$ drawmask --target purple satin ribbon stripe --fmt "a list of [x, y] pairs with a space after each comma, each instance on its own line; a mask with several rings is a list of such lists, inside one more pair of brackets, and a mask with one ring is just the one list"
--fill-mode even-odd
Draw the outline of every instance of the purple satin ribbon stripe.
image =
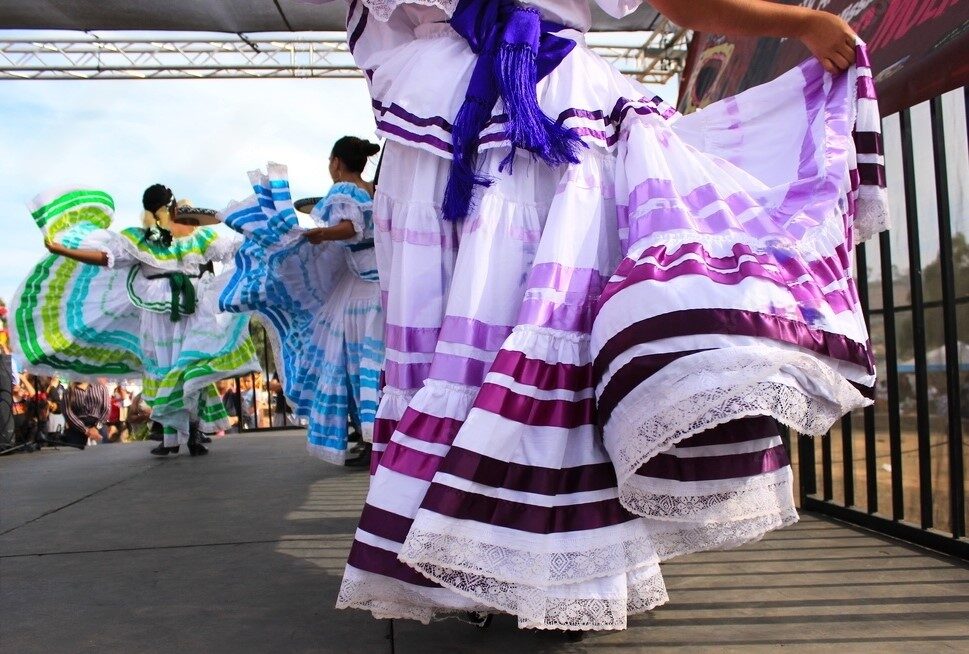
[[385, 375], [387, 385], [396, 388], [407, 390], [416, 390], [423, 386], [424, 381], [426, 380], [431, 369], [431, 364], [423, 362], [417, 363], [399, 363], [386, 358], [385, 363]]
[[538, 534], [547, 534], [590, 530], [618, 525], [637, 518], [626, 511], [616, 499], [552, 507], [537, 506], [489, 497], [452, 488], [441, 484], [433, 483], [426, 494], [422, 508], [447, 516]]
[[397, 514], [366, 504], [363, 509], [359, 523], [359, 528], [381, 538], [402, 544], [405, 540], [412, 524], [413, 520]]
[[450, 445], [465, 421], [452, 418], [434, 416], [417, 410], [409, 406], [397, 427], [400, 433], [416, 439], [431, 443]]
[[[610, 284], [607, 296], [604, 292], [603, 297], [606, 301], [620, 291], [642, 282], [655, 281], [668, 282], [684, 276], [704, 277], [715, 283], [723, 285], [735, 285], [754, 278], [766, 281], [786, 290], [800, 308], [814, 309], [826, 303], [834, 313], [851, 312], [857, 307], [858, 299], [846, 291], [836, 289], [824, 294], [813, 279], [799, 280], [785, 270], [784, 266], [775, 264], [769, 257], [758, 257], [769, 260], [766, 264], [756, 260], [747, 259], [740, 263], [737, 271], [725, 272], [710, 267], [707, 263], [693, 259], [684, 259], [668, 267], [661, 267], [651, 263], [639, 263], [621, 283]], [[789, 264], [796, 260], [787, 260]]]
[[638, 469], [636, 475], [642, 477], [689, 482], [697, 482], [730, 479], [748, 478], [776, 471], [789, 465], [787, 454], [783, 444], [762, 451], [718, 456], [692, 457], [684, 458], [669, 454], [658, 454]]
[[490, 351], [495, 351], [499, 349], [512, 330], [513, 326], [490, 324], [475, 319], [456, 316], [445, 316], [440, 332], [439, 340], [451, 343], [462, 344]]
[[868, 344], [858, 343], [838, 334], [811, 329], [802, 323], [781, 317], [756, 312], [730, 309], [693, 309], [667, 313], [633, 323], [614, 335], [601, 349], [594, 362], [594, 374], [597, 385], [613, 360], [629, 349], [637, 345], [675, 336], [694, 336], [708, 334], [719, 334], [762, 337], [793, 344], [816, 353], [863, 367], [869, 374], [874, 373], [874, 362]]
[[861, 184], [882, 187], [886, 187], [887, 183], [885, 168], [883, 164], [867, 163], [858, 163], [858, 172]]
[[877, 100], [877, 93], [874, 81], [871, 77], [865, 76], [859, 76], [857, 79], [857, 94], [859, 98], [874, 100]]
[[[490, 487], [551, 496], [613, 488], [618, 484], [612, 462], [606, 462], [559, 469], [533, 466], [503, 461], [454, 446], [445, 459], [440, 471]], [[594, 432], [590, 429], [589, 438], [596, 438]]]
[[355, 539], [348, 558], [348, 565], [364, 571], [398, 580], [406, 583], [429, 588], [438, 588], [439, 586], [422, 575], [399, 561], [396, 553], [366, 544]]
[[376, 418], [374, 422], [374, 427], [373, 438], [374, 444], [381, 444], [385, 445], [390, 442], [391, 437], [396, 429], [398, 421], [384, 418]]
[[381, 459], [380, 466], [394, 471], [406, 476], [427, 481], [432, 480], [442, 461], [442, 457], [430, 454], [409, 448], [393, 440], [388, 446]]
[[704, 350], [685, 351], [645, 356], [633, 358], [611, 376], [610, 380], [597, 399], [597, 408], [599, 424], [604, 426], [608, 423], [615, 408], [623, 399], [633, 392], [636, 387], [674, 361]]
[[779, 428], [776, 421], [768, 416], [754, 416], [731, 421], [689, 437], [676, 444], [676, 448], [682, 450], [698, 447], [732, 444], [773, 437], [779, 435]]
[[528, 276], [527, 289], [552, 289], [556, 291], [569, 294], [598, 296], [608, 280], [607, 276], [594, 269], [588, 268], [575, 268], [552, 262], [547, 262], [534, 265]]
[[354, 50], [356, 44], [363, 33], [366, 27], [369, 16], [369, 9], [364, 4], [356, 24], [351, 30], [350, 26], [350, 22], [357, 4], [357, 0], [353, 0], [349, 8], [347, 18], [348, 46], [351, 52]]
[[[637, 261], [627, 258], [620, 263], [613, 278], [600, 295], [599, 309], [620, 291], [641, 281], [657, 279], [667, 281], [683, 274], [700, 274], [720, 283], [735, 284], [751, 276], [761, 277], [789, 290], [799, 302], [824, 298], [836, 312], [854, 310], [858, 303], [857, 295], [849, 291], [837, 290], [824, 295], [820, 288], [848, 279], [847, 268], [849, 260], [847, 249], [843, 244], [836, 247], [834, 256], [807, 262], [778, 248], [770, 252], [759, 252], [746, 245], [737, 244], [732, 247], [733, 257], [712, 257], [701, 243], [687, 243], [669, 253], [664, 245], [652, 246], [644, 250]], [[738, 272], [720, 272], [718, 268], [735, 268], [741, 256], [747, 260]], [[684, 259], [688, 256], [701, 258], [702, 263], [692, 259]], [[657, 263], [639, 263], [648, 259], [655, 259]], [[799, 281], [808, 276], [809, 282]], [[682, 259], [682, 263], [674, 265]]]
[[377, 123], [377, 131], [382, 133], [389, 134], [400, 137], [413, 143], [429, 145], [449, 154], [452, 153], [452, 145], [437, 137], [430, 135], [413, 133], [401, 127], [383, 120]]
[[500, 350], [489, 372], [504, 374], [512, 377], [516, 382], [543, 390], [561, 390], [582, 391], [592, 387], [592, 364], [578, 365], [562, 363], [551, 364], [540, 360], [528, 358], [524, 353], [510, 350]]
[[518, 323], [531, 325], [569, 332], [587, 333], [591, 330], [594, 308], [598, 298], [590, 297], [580, 304], [565, 304], [555, 301], [536, 298], [528, 298], [523, 301], [519, 312]]
[[386, 347], [406, 353], [422, 353], [429, 354], [434, 352], [437, 344], [440, 329], [435, 327], [411, 327], [387, 323], [384, 336]]
[[556, 427], [571, 429], [595, 423], [595, 404], [592, 398], [574, 401], [558, 400], [542, 400], [522, 395], [502, 386], [490, 383], [484, 383], [476, 398], [474, 406], [479, 409], [500, 415], [505, 418], [526, 425]]
[[441, 380], [476, 387], [481, 385], [487, 373], [491, 363], [490, 358], [486, 361], [481, 359], [439, 352], [435, 355], [427, 378]]
[[856, 132], [853, 132], [853, 138], [855, 143], [856, 149], [859, 154], [871, 154], [884, 155], [884, 150], [882, 135], [878, 132]]

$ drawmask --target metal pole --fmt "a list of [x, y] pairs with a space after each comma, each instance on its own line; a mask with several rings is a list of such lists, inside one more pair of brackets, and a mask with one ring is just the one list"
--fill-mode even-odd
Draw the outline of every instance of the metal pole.
[[[873, 404], [864, 409], [864, 427], [867, 509], [868, 514], [876, 513], [878, 509], [876, 447], [876, 433], [875, 408]], [[871, 334], [871, 320], [868, 281], [867, 256], [866, 246], [863, 242], [856, 248], [856, 259], [859, 297], [868, 333]], [[875, 400], [877, 403], [877, 388]]]
[[843, 459], [843, 484], [844, 506], [849, 507], [854, 506], [855, 502], [854, 493], [853, 444], [852, 414], [843, 415], [841, 422]]
[[909, 264], [909, 275], [912, 313], [914, 362], [916, 393], [916, 406], [921, 526], [925, 529], [933, 527], [933, 504], [931, 462], [931, 429], [929, 415], [925, 320], [923, 300], [922, 272], [918, 217], [918, 206], [910, 109], [905, 109], [899, 113], [902, 142], [902, 158]]
[[948, 421], [947, 430], [949, 470], [950, 520], [953, 536], [957, 538], [965, 536], [965, 499], [960, 380], [956, 304], [955, 279], [946, 151], [941, 95], [932, 99], [930, 107], [933, 141], [935, 179], [939, 234], [943, 326], [945, 350], [946, 389]]
[[882, 299], [884, 326], [887, 393], [892, 497], [892, 518], [897, 521], [904, 519], [904, 505], [902, 477], [901, 432], [899, 409], [899, 386], [897, 362], [897, 341], [895, 325], [894, 297], [893, 293], [894, 277], [892, 262], [890, 237], [888, 232], [882, 232], [879, 237], [880, 260], [882, 275]]

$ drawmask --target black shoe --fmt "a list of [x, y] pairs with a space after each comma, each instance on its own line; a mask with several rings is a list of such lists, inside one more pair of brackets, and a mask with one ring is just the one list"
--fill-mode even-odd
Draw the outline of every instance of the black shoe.
[[199, 443], [195, 442], [188, 442], [188, 448], [189, 452], [192, 457], [199, 456], [203, 456], [208, 454], [208, 449]]
[[203, 446], [201, 442], [204, 436], [198, 428], [196, 423], [191, 426], [187, 446], [191, 457], [208, 455], [208, 449]]
[[492, 614], [472, 611], [468, 611], [457, 615], [458, 620], [462, 621], [477, 627], [480, 629], [486, 629], [490, 627], [492, 622], [493, 616]]
[[204, 435], [200, 435], [197, 440], [199, 441], [197, 442], [204, 444], [208, 444], [212, 442], [212, 438], [208, 436]]
[[179, 452], [180, 446], [177, 445], [173, 447], [165, 447], [164, 445], [160, 445], [149, 451], [152, 455], [161, 456], [166, 456], [169, 454], [176, 454]]
[[353, 458], [346, 460], [344, 465], [347, 467], [364, 467], [369, 468], [371, 464], [372, 446], [370, 443], [364, 443], [360, 449], [360, 454]]

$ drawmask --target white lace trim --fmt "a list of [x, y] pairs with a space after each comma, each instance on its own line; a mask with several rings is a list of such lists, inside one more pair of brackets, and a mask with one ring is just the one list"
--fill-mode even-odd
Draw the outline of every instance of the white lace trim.
[[445, 12], [448, 17], [452, 16], [458, 2], [458, 0], [363, 0], [363, 4], [368, 8], [372, 16], [379, 21], [383, 22], [387, 22], [396, 8], [401, 5], [418, 5], [430, 7], [436, 7]]
[[423, 574], [461, 595], [491, 605], [491, 609], [517, 616], [519, 629], [590, 631], [626, 629], [628, 615], [645, 612], [669, 600], [662, 575], [659, 571], [628, 585], [626, 597], [583, 597], [553, 596], [540, 589], [513, 583], [498, 581], [490, 577], [421, 563], [416, 568]]
[[554, 344], [557, 340], [571, 343], [584, 344], [590, 342], [591, 334], [580, 332], [568, 331], [529, 324], [518, 324], [513, 328], [512, 333], [530, 336], [539, 336], [547, 338]]
[[[623, 399], [604, 429], [604, 440], [616, 469], [620, 487], [648, 460], [688, 437], [740, 418], [759, 416], [771, 416], [798, 432], [807, 435], [823, 435], [846, 412], [872, 404], [833, 369], [809, 355], [798, 352], [752, 346], [731, 348], [688, 356], [674, 362]], [[784, 383], [777, 380], [779, 373], [790, 378]], [[711, 366], [710, 357], [716, 355], [716, 366]]]
[[348, 567], [344, 574], [336, 604], [337, 609], [353, 608], [370, 611], [375, 619], [411, 619], [428, 625], [435, 618], [446, 617], [453, 613], [469, 611], [488, 612], [488, 606], [474, 603], [465, 598], [445, 589], [429, 589], [434, 595], [447, 594], [451, 601], [446, 604], [420, 591], [421, 587], [408, 584], [392, 578], [361, 571]]
[[[568, 534], [541, 535], [542, 547], [536, 547], [534, 538], [524, 538], [515, 544], [508, 530], [482, 530], [476, 522], [458, 520], [423, 510], [417, 516], [398, 557], [409, 564], [429, 563], [474, 574], [493, 576], [497, 581], [519, 583], [545, 588], [577, 583], [623, 572], [644, 564], [651, 564], [670, 557], [695, 551], [694, 547], [666, 548], [664, 554], [657, 553], [654, 539], [669, 540], [671, 534], [694, 530], [729, 531], [738, 525], [795, 512], [789, 467], [779, 478], [774, 476], [737, 492], [744, 501], [732, 503], [722, 499], [722, 494], [711, 494], [707, 508], [716, 507], [720, 511], [712, 515], [698, 515], [684, 511], [676, 515], [677, 520], [636, 520], [612, 527]], [[733, 536], [721, 537], [705, 536], [706, 549], [736, 540]], [[677, 504], [674, 497], [667, 504]]]
[[683, 555], [704, 551], [733, 549], [749, 543], [758, 541], [769, 532], [795, 524], [799, 518], [792, 501], [790, 506], [785, 507], [781, 506], [773, 513], [738, 521], [719, 524], [714, 526], [707, 524], [691, 524], [683, 528], [654, 534], [653, 543], [661, 562]]
[[778, 507], [793, 507], [793, 501], [790, 466], [786, 466], [777, 472], [760, 475], [747, 485], [738, 480], [736, 489], [706, 494], [679, 495], [661, 491], [658, 487], [663, 485], [662, 481], [634, 475], [620, 488], [620, 500], [627, 509], [638, 515], [656, 520], [687, 521], [702, 523], [713, 523], [742, 520], [778, 512]]
[[856, 203], [857, 213], [853, 222], [854, 234], [854, 244], [859, 244], [890, 228], [889, 203], [887, 189], [874, 186], [860, 186]]
[[[418, 523], [412, 528], [398, 558], [439, 584], [496, 610], [518, 616], [520, 628], [602, 630], [625, 628], [627, 615], [646, 611], [668, 600], [660, 572], [635, 580], [637, 572], [674, 557], [701, 551], [732, 548], [758, 540], [770, 531], [795, 523], [798, 518], [791, 499], [777, 504], [769, 514], [733, 521], [702, 524], [640, 521], [640, 528], [648, 533], [605, 548], [590, 548], [583, 551], [543, 554], [458, 536], [452, 531], [423, 531]], [[582, 597], [581, 583], [625, 573], [633, 579], [627, 586], [628, 598]], [[545, 577], [554, 576], [569, 582], [548, 585], [530, 584], [523, 580], [522, 574], [534, 572], [538, 560], [545, 568]], [[765, 504], [779, 495], [770, 492], [765, 498]]]

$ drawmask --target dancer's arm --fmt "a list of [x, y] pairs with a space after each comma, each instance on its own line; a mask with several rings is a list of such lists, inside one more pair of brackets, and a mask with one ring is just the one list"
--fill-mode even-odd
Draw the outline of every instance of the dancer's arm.
[[309, 229], [304, 234], [305, 238], [311, 243], [315, 245], [328, 241], [337, 241], [350, 239], [357, 233], [352, 222], [348, 220], [343, 220], [334, 226]]
[[36, 389], [31, 383], [27, 374], [28, 373], [21, 373], [20, 378], [20, 384], [26, 391], [29, 396], [32, 397], [36, 395]]
[[733, 36], [787, 37], [799, 39], [830, 73], [834, 73], [847, 68], [854, 62], [856, 34], [844, 20], [833, 14], [800, 6], [785, 5], [766, 0], [649, 0], [655, 8], [680, 26], [695, 30]]
[[108, 266], [108, 258], [106, 254], [98, 250], [88, 249], [76, 249], [67, 247], [53, 241], [45, 239], [44, 246], [53, 254], [66, 257], [87, 264], [102, 266]]

